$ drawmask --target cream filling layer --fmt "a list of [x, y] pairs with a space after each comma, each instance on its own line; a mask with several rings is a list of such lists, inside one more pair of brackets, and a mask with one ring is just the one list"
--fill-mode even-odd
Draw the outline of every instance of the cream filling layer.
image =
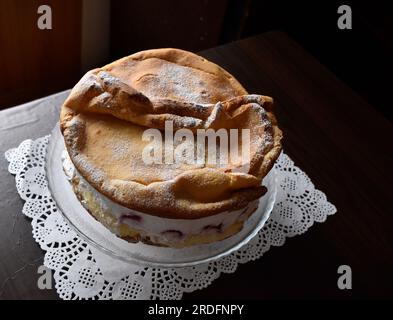
[[[197, 219], [172, 219], [160, 217], [133, 210], [118, 204], [99, 192], [84, 179], [74, 166], [67, 152], [63, 150], [62, 159], [64, 172], [69, 180], [77, 181], [77, 186], [78, 190], [88, 194], [99, 205], [101, 212], [107, 213], [111, 215], [116, 219], [118, 225], [125, 224], [148, 235], [152, 235], [170, 239], [176, 238], [180, 239], [190, 235], [207, 233], [206, 234], [221, 232], [233, 224], [237, 222], [245, 221], [249, 216], [258, 206], [258, 200], [250, 202], [248, 206], [239, 210], [231, 211], [226, 211], [215, 215]], [[81, 204], [86, 205], [86, 203]]]

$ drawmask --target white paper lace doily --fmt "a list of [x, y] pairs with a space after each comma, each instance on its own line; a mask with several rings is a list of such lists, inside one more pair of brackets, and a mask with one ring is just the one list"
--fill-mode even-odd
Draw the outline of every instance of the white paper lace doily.
[[298, 168], [288, 156], [283, 153], [276, 164], [278, 184], [276, 203], [269, 219], [259, 233], [246, 245], [237, 251], [221, 259], [197, 266], [171, 269], [134, 266], [111, 257], [91, 246], [69, 227], [54, 203], [47, 185], [44, 166], [46, 149], [50, 136], [45, 136], [34, 141], [26, 139], [16, 148], [8, 150], [5, 155], [9, 162], [9, 172], [16, 176], [16, 187], [21, 197], [25, 202], [22, 212], [31, 219], [33, 237], [45, 252], [44, 265], [53, 270], [57, 291], [61, 299], [180, 299], [184, 292], [191, 292], [208, 286], [223, 273], [233, 273], [239, 264], [260, 258], [272, 246], [282, 246], [287, 238], [303, 233], [316, 222], [324, 222], [328, 216], [336, 212], [335, 206], [328, 202], [324, 193], [315, 189], [313, 184], [306, 174]]

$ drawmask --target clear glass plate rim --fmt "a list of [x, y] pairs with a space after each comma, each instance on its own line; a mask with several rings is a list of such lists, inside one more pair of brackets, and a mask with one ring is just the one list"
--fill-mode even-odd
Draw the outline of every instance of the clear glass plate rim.
[[[61, 143], [64, 145], [60, 131], [59, 123], [58, 122], [52, 131], [50, 136], [45, 159], [45, 169], [48, 182], [48, 187], [51, 193], [52, 198], [62, 215], [70, 225], [75, 232], [95, 248], [105, 253], [114, 258], [119, 259], [124, 262], [135, 264], [142, 266], [161, 267], [167, 268], [186, 267], [207, 263], [224, 257], [236, 251], [248, 243], [263, 227], [270, 216], [275, 203], [277, 191], [277, 177], [276, 170], [273, 168], [269, 174], [273, 176], [273, 180], [274, 190], [271, 191], [270, 196], [270, 201], [267, 205], [267, 209], [262, 214], [254, 229], [253, 229], [241, 239], [231, 247], [226, 250], [215, 255], [198, 260], [190, 260], [182, 262], [177, 262], [173, 263], [145, 260], [143, 260], [136, 258], [125, 257], [112, 251], [113, 250], [104, 247], [79, 229], [70, 219], [67, 215], [65, 205], [56, 199], [55, 193], [51, 191], [55, 190], [54, 185], [53, 176], [51, 173], [52, 168], [51, 166], [53, 159], [52, 154], [56, 149], [57, 144]], [[96, 223], [100, 224], [97, 220]], [[203, 246], [209, 246], [208, 244]]]

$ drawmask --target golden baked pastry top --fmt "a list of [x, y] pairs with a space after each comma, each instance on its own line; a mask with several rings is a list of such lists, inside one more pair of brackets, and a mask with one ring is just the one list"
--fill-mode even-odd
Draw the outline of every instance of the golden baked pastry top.
[[[125, 207], [154, 215], [172, 218], [193, 219], [243, 207], [249, 202], [263, 195], [266, 190], [261, 185], [262, 178], [269, 172], [280, 153], [282, 135], [272, 111], [273, 101], [270, 97], [259, 95], [250, 95], [233, 76], [220, 67], [193, 53], [176, 49], [155, 49], [137, 53], [86, 73], [73, 89], [62, 107], [60, 123], [67, 150], [73, 163], [83, 177], [100, 192]], [[142, 152], [148, 142], [142, 140], [142, 134], [148, 128], [163, 129], [167, 120], [172, 120], [174, 129], [188, 128], [194, 132], [198, 129], [250, 129], [250, 162], [248, 172], [238, 172], [238, 164], [229, 162], [225, 167], [191, 164], [147, 164], [142, 161]]]

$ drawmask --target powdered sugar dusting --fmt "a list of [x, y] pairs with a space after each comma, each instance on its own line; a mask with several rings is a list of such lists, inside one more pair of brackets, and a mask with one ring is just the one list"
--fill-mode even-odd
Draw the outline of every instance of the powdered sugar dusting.
[[107, 148], [111, 149], [112, 157], [115, 160], [124, 160], [129, 154], [129, 142], [119, 140], [109, 143], [106, 144]]
[[137, 81], [149, 83], [144, 86], [144, 94], [153, 97], [159, 95], [163, 98], [167, 98], [168, 92], [169, 90], [171, 95], [185, 102], [203, 103], [209, 101], [209, 94], [203, 81], [200, 75], [196, 74], [190, 67], [183, 66], [169, 62], [165, 62], [157, 69], [155, 74], [146, 74]]
[[115, 77], [107, 72], [103, 71], [100, 71], [98, 74], [99, 78], [103, 81], [105, 85], [109, 86], [118, 86], [123, 83], [122, 82], [119, 78]]
[[81, 154], [77, 154], [73, 159], [77, 167], [83, 172], [89, 176], [89, 180], [90, 180], [95, 184], [100, 184], [104, 181], [105, 175], [100, 169], [93, 167], [91, 163], [85, 155]]

